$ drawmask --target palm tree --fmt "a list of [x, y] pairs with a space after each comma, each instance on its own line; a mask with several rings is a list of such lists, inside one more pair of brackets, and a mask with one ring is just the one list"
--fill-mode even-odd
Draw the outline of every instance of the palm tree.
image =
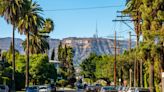
[[[139, 38], [141, 34], [141, 23], [140, 25], [141, 17], [141, 11], [140, 13], [139, 9], [142, 3], [140, 0], [128, 0], [127, 4], [127, 8], [122, 12], [125, 14], [129, 14], [132, 19], [137, 21], [134, 21], [135, 31], [137, 40], [136, 43], [137, 48], [139, 45], [139, 39], [141, 38]], [[139, 79], [142, 80], [142, 76], [140, 75], [141, 78], [139, 78], [138, 74], [139, 76], [139, 72], [138, 69], [139, 71], [138, 67], [139, 63], [138, 61], [135, 61], [134, 64], [134, 86], [138, 86], [137, 82]], [[140, 66], [142, 66], [142, 62], [139, 62], [141, 63]], [[142, 71], [141, 69], [140, 73]], [[142, 84], [141, 82], [140, 84]]]
[[[30, 39], [29, 43], [30, 45], [29, 49], [29, 53], [34, 54], [42, 53], [46, 53], [46, 50], [50, 49], [49, 48], [49, 43], [47, 39], [49, 37], [48, 34], [53, 31], [54, 27], [54, 24], [52, 20], [48, 18], [49, 19], [46, 19], [44, 23], [43, 28], [38, 31], [38, 33], [34, 34], [36, 35], [32, 34], [31, 33], [30, 37], [29, 41]], [[26, 50], [27, 49], [27, 45], [26, 47], [25, 42], [23, 42], [24, 49]]]
[[[38, 35], [30, 35], [29, 42], [29, 52], [30, 54], [34, 54], [45, 53], [48, 48], [49, 50], [49, 44], [47, 40], [46, 41], [45, 37], [42, 36], [37, 34]], [[26, 39], [23, 43], [24, 50], [26, 51], [27, 50], [26, 41], [27, 41]]]
[[1, 0], [0, 3], [1, 3], [0, 10], [1, 16], [4, 17], [4, 18], [7, 22], [8, 24], [12, 24], [13, 26], [12, 42], [12, 64], [13, 68], [12, 79], [13, 84], [12, 82], [13, 86], [12, 84], [12, 89], [15, 90], [15, 40], [14, 42], [15, 36], [15, 30], [17, 26], [18, 20], [20, 16], [21, 12], [22, 4], [23, 4], [23, 0]]
[[47, 18], [44, 23], [43, 28], [40, 32], [41, 33], [49, 33], [53, 31], [54, 29], [54, 22], [49, 18]]
[[22, 11], [25, 11], [22, 14], [22, 15], [19, 20], [18, 26], [18, 30], [21, 34], [25, 34], [27, 36], [27, 40], [26, 42], [27, 48], [26, 53], [27, 57], [26, 60], [27, 58], [26, 65], [26, 87], [30, 86], [29, 85], [29, 44], [30, 46], [29, 41], [29, 39], [31, 34], [36, 34], [39, 28], [41, 28], [43, 24], [43, 20], [44, 21], [42, 16], [40, 16], [41, 11], [42, 13], [42, 9], [36, 2], [32, 2], [32, 0], [25, 0], [24, 5], [24, 7]]

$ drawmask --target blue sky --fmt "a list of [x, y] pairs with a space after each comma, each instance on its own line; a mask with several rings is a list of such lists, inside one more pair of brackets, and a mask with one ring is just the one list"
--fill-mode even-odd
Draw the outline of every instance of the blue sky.
[[[127, 26], [122, 23], [119, 22], [115, 23], [111, 21], [114, 19], [116, 19], [116, 15], [120, 15], [119, 14], [115, 12], [118, 10], [123, 10], [125, 7], [125, 1], [127, 0], [36, 0], [44, 10], [52, 10], [61, 9], [80, 8], [94, 7], [109, 6], [121, 6], [119, 7], [115, 7], [96, 9], [81, 10], [59, 11], [45, 11], [43, 12], [43, 16], [46, 18], [50, 18], [54, 21], [55, 25], [55, 29], [54, 30], [50, 35], [51, 38], [55, 38], [60, 39], [68, 37], [93, 37], [94, 33], [95, 34], [96, 26], [96, 22], [97, 20], [97, 25], [98, 33], [99, 37], [111, 36], [115, 33], [113, 32], [116, 31], [118, 32], [118, 35], [124, 36], [125, 40], [128, 36], [128, 31], [130, 30]], [[12, 27], [6, 23], [3, 18], [0, 18], [0, 38], [5, 37], [11, 37], [12, 33]], [[20, 35], [16, 31], [16, 38], [20, 38], [24, 39], [25, 37], [26, 36]]]

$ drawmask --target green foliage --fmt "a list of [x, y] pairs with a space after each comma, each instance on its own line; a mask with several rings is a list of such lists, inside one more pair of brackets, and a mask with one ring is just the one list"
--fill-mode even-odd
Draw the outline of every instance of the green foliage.
[[[90, 79], [94, 81], [101, 79], [105, 80], [106, 82], [110, 83], [110, 81], [113, 81], [114, 71], [114, 56], [110, 55], [103, 55], [99, 56], [95, 54], [91, 54], [88, 58], [83, 61], [80, 66], [82, 70], [81, 73], [82, 77], [83, 75], [85, 79], [86, 78]], [[128, 80], [129, 78], [129, 69], [132, 68], [133, 68], [133, 66], [132, 62], [129, 62], [127, 56], [127, 55], [131, 56], [128, 54], [123, 55], [125, 54], [118, 56], [117, 57], [117, 73], [118, 79], [121, 78], [123, 80]]]
[[76, 81], [75, 76], [75, 72], [73, 64], [73, 56], [74, 52], [73, 54], [73, 48], [65, 45], [66, 46], [62, 47], [62, 43], [59, 44], [58, 55], [58, 60], [61, 62], [60, 65], [59, 69], [60, 75], [62, 78], [63, 79], [68, 80], [69, 84], [73, 86]]
[[[143, 37], [144, 41], [140, 46], [141, 47], [137, 48], [138, 55], [137, 60], [141, 60], [144, 61], [144, 83], [146, 87], [155, 87], [157, 92], [158, 90], [159, 92], [159, 88], [158, 86], [160, 82], [160, 72], [158, 71], [164, 70], [163, 66], [164, 54], [163, 48], [162, 44], [164, 43], [164, 28], [163, 24], [164, 16], [164, 6], [163, 8], [164, 3], [163, 0], [130, 0], [127, 5], [126, 9], [124, 10], [124, 14], [126, 14], [130, 15], [132, 19], [139, 19], [139, 21], [142, 21], [142, 24], [138, 25], [142, 28], [139, 30]], [[136, 25], [134, 21], [135, 27], [137, 27], [137, 23]], [[150, 84], [148, 86], [148, 79]], [[153, 70], [149, 70], [153, 68], [155, 69]], [[153, 89], [150, 91], [154, 91]], [[138, 14], [138, 15], [135, 14], [139, 13]], [[150, 78], [149, 76], [150, 74]]]
[[93, 83], [93, 80], [90, 78], [84, 78], [83, 82], [84, 80], [84, 83], [91, 84]]
[[58, 85], [63, 87], [67, 85], [68, 83], [68, 81], [63, 79], [61, 81], [60, 79], [57, 83]]
[[37, 55], [32, 55], [30, 58], [30, 68], [29, 72], [31, 76], [31, 80], [33, 80], [35, 84], [44, 84], [46, 80], [50, 81], [50, 79], [52, 79], [56, 80], [57, 74], [57, 72], [53, 64], [49, 63], [48, 56], [45, 54], [39, 54]]
[[95, 78], [95, 74], [94, 73], [96, 70], [96, 64], [95, 59], [96, 61], [97, 55], [92, 53], [91, 53], [89, 57], [83, 61], [82, 62], [80, 65], [80, 67], [81, 67], [83, 71], [81, 72], [81, 76], [82, 74], [85, 78], [89, 78], [94, 79]]
[[[54, 66], [54, 64], [50, 63], [49, 62], [48, 56], [45, 54], [34, 54], [30, 56], [30, 81], [34, 84], [43, 84], [47, 81], [51, 82], [49, 81], [52, 79], [54, 79], [55, 82], [57, 77], [57, 72]], [[16, 89], [19, 90], [23, 88], [24, 88], [25, 80], [25, 72], [26, 60], [25, 62], [26, 56], [24, 55], [17, 54], [16, 61], [16, 73], [15, 71], [16, 77]], [[4, 68], [1, 74], [3, 74], [0, 76], [7, 77], [7, 78], [11, 79], [12, 69], [11, 65], [9, 64], [10, 62], [7, 55], [8, 55], [5, 51], [3, 54], [5, 59], [3, 60], [6, 60], [4, 64]], [[9, 82], [6, 83], [10, 83], [12, 81], [10, 80], [9, 81]], [[9, 85], [11, 84], [7, 84]]]

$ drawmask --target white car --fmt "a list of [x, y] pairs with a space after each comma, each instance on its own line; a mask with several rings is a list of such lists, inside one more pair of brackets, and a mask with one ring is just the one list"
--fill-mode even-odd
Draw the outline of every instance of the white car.
[[126, 91], [129, 92], [135, 92], [136, 87], [131, 87]]
[[0, 85], [0, 92], [9, 92], [9, 87], [6, 85]]
[[136, 87], [135, 92], [150, 92], [150, 90], [146, 88], [137, 88]]
[[39, 92], [48, 92], [48, 86], [43, 85], [38, 87], [39, 88]]

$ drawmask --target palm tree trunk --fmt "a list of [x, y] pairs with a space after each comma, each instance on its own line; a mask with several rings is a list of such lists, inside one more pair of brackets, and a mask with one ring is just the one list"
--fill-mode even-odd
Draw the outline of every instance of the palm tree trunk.
[[143, 66], [142, 63], [142, 59], [140, 62], [140, 87], [143, 87], [143, 71], [142, 70]]
[[161, 52], [160, 56], [161, 66], [161, 84], [162, 82], [161, 92], [164, 92], [164, 79], [162, 75], [162, 74], [164, 71], [164, 42], [161, 42]]
[[150, 68], [150, 92], [155, 92], [154, 89], [154, 61], [151, 61]]
[[15, 92], [15, 27], [13, 25], [13, 29], [12, 40], [12, 65], [13, 69], [12, 74], [12, 91]]
[[29, 85], [29, 32], [27, 32], [27, 39], [26, 46], [27, 44], [26, 56], [27, 54], [26, 63], [26, 87], [30, 86]]

